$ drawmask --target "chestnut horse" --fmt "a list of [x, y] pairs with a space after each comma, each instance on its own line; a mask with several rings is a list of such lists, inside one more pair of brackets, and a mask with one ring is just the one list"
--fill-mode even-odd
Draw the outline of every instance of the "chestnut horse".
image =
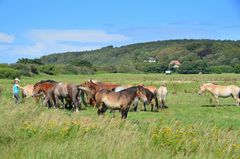
[[225, 86], [213, 84], [211, 83], [205, 83], [200, 86], [200, 91], [198, 92], [200, 96], [203, 92], [207, 91], [211, 93], [215, 98], [218, 106], [219, 104], [220, 106], [219, 97], [223, 97], [224, 98], [232, 96], [236, 101], [236, 105], [239, 105], [240, 103], [240, 88], [238, 86], [232, 85]]
[[[45, 98], [45, 96], [46, 96], [49, 90], [55, 86], [58, 82], [51, 80], [43, 80], [41, 81], [36, 83], [33, 87], [33, 94], [32, 96], [34, 97], [39, 96], [42, 92]], [[48, 104], [49, 107], [51, 104], [51, 102], [50, 101], [47, 102]]]
[[116, 92], [108, 90], [103, 89], [96, 93], [95, 97], [96, 101], [96, 105], [98, 109], [98, 115], [101, 115], [105, 113], [107, 109], [115, 110], [119, 110], [121, 113], [121, 118], [127, 118], [128, 112], [131, 104], [133, 100], [137, 97], [139, 98], [145, 103], [147, 102], [147, 98], [145, 94], [146, 94], [145, 89], [141, 86], [134, 86], [136, 87], [131, 87], [118, 92]]
[[[89, 104], [93, 106], [95, 106], [96, 105], [95, 94], [99, 91], [103, 89], [109, 90], [113, 90], [117, 87], [119, 86], [119, 85], [111, 83], [105, 83], [93, 80], [87, 80], [89, 81], [85, 82], [79, 86], [86, 87], [87, 87], [89, 91], [90, 88], [91, 92], [89, 98]], [[89, 93], [88, 94], [89, 96]]]

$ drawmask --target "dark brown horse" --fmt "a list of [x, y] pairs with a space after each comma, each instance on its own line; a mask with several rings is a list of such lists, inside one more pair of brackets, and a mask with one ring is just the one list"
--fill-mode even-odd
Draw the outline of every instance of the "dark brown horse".
[[147, 102], [147, 98], [145, 94], [146, 94], [145, 89], [141, 86], [134, 86], [136, 87], [131, 87], [121, 91], [117, 92], [112, 91], [108, 90], [104, 90], [104, 89], [97, 92], [95, 96], [97, 108], [98, 108], [98, 115], [104, 114], [105, 113], [107, 109], [115, 110], [119, 110], [121, 113], [121, 115], [122, 119], [127, 117], [128, 112], [131, 104], [133, 100], [137, 97], [139, 98], [145, 103]]
[[101, 89], [109, 90], [113, 90], [117, 87], [119, 86], [119, 85], [111, 83], [105, 83], [93, 80], [89, 80], [89, 81], [82, 83], [80, 86], [86, 87], [91, 90], [92, 93], [91, 94], [93, 95], [89, 96], [89, 104], [93, 106], [97, 105], [96, 104], [96, 101], [94, 97], [98, 91], [103, 90]]
[[45, 102], [52, 101], [53, 101], [53, 106], [54, 104], [55, 108], [58, 108], [60, 103], [59, 102], [60, 99], [64, 105], [64, 99], [68, 104], [73, 105], [74, 108], [77, 113], [81, 104], [80, 97], [81, 90], [79, 89], [77, 85], [71, 84], [58, 83], [48, 91], [46, 97]]

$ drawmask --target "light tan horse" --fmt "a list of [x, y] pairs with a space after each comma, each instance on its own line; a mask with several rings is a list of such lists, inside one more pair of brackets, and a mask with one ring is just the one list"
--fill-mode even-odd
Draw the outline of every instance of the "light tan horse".
[[27, 85], [23, 87], [24, 89], [22, 91], [22, 97], [23, 101], [27, 98], [35, 96], [34, 97], [36, 102], [38, 103], [40, 99], [43, 95], [41, 94], [37, 94], [36, 96], [36, 92], [34, 90], [34, 85]]
[[157, 97], [160, 104], [161, 109], [166, 108], [168, 108], [165, 104], [166, 97], [168, 92], [167, 89], [167, 87], [165, 86], [160, 86], [157, 90]]
[[207, 91], [211, 93], [215, 98], [218, 106], [219, 104], [220, 106], [219, 97], [223, 97], [224, 98], [232, 96], [236, 101], [236, 105], [239, 105], [240, 103], [240, 88], [238, 86], [232, 85], [225, 86], [213, 84], [211, 83], [205, 83], [200, 86], [200, 91], [198, 92], [200, 96], [203, 92]]
[[32, 96], [34, 94], [33, 89], [34, 86], [32, 85], [27, 85], [23, 87], [24, 89], [22, 91], [22, 98], [28, 98]]

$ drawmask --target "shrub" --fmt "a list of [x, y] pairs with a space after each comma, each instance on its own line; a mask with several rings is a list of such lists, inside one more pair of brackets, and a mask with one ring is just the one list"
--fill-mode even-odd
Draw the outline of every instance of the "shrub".
[[182, 64], [178, 69], [177, 72], [181, 74], [197, 74], [201, 72], [203, 73], [207, 73], [209, 72], [207, 64], [204, 62], [199, 60], [197, 61], [187, 61]]
[[144, 72], [155, 73], [162, 73], [169, 68], [168, 67], [168, 66], [164, 64], [160, 64], [158, 63], [156, 64], [147, 64], [144, 68]]
[[40, 67], [39, 68], [40, 72], [42, 72], [49, 75], [55, 75], [60, 73], [59, 67], [58, 69], [56, 66], [52, 65], [44, 65]]
[[12, 66], [12, 67], [18, 70], [20, 70], [18, 71], [22, 74], [21, 75], [27, 76], [31, 76], [35, 74], [39, 74], [39, 72], [37, 66], [38, 65], [32, 64], [26, 64], [18, 63], [13, 65]]
[[211, 73], [215, 73], [219, 74], [224, 73], [230, 73], [234, 72], [234, 70], [232, 66], [226, 65], [222, 65], [218, 66], [211, 66], [209, 69]]
[[21, 77], [19, 76], [21, 75], [19, 71], [12, 68], [4, 67], [6, 68], [0, 68], [0, 78], [6, 78], [13, 79], [17, 77]]
[[234, 73], [236, 73], [240, 74], [240, 64], [239, 64], [235, 66], [234, 69]]

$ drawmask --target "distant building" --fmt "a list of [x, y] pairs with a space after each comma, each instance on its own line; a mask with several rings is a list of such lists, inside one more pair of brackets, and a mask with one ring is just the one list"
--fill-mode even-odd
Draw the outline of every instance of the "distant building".
[[148, 59], [144, 60], [144, 62], [149, 63], [155, 63], [156, 61], [157, 60], [153, 57], [148, 57]]
[[172, 60], [169, 64], [169, 66], [172, 66], [174, 68], [179, 68], [181, 64], [180, 61], [176, 60]]

